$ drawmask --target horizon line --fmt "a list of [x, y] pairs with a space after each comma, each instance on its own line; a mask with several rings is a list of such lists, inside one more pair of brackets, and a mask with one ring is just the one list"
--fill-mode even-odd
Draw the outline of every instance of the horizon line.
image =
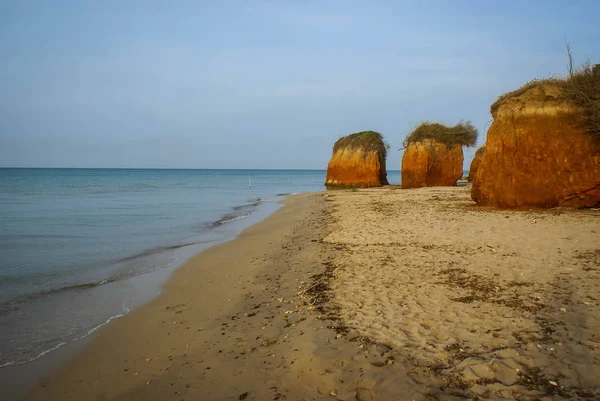
[[[77, 169], [100, 170], [241, 170], [276, 171], [327, 171], [327, 169], [307, 168], [187, 168], [165, 167], [39, 167], [25, 166], [27, 167], [19, 166], [0, 166], [0, 169]], [[399, 169], [386, 169], [386, 171], [402, 171]]]

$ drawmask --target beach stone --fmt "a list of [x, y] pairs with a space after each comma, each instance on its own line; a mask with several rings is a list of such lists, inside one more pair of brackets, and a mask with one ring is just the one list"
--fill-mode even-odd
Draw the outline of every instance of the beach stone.
[[402, 188], [406, 189], [423, 187], [444, 186], [456, 186], [458, 179], [462, 178], [464, 157], [463, 155], [462, 146], [459, 145], [448, 148], [445, 144], [439, 143], [432, 139], [426, 139], [422, 141], [410, 143], [403, 153], [401, 173], [402, 175]]
[[577, 107], [562, 96], [563, 90], [558, 84], [541, 83], [493, 105], [491, 112], [494, 119], [488, 131], [485, 150], [471, 189], [471, 197], [479, 206], [490, 206], [507, 209], [529, 207], [551, 208], [560, 206], [577, 208], [592, 207], [600, 203], [600, 154], [597, 143], [590, 135], [584, 123], [584, 110]]
[[356, 400], [359, 401], [370, 401], [375, 399], [375, 393], [373, 390], [365, 388], [358, 388], [356, 392]]

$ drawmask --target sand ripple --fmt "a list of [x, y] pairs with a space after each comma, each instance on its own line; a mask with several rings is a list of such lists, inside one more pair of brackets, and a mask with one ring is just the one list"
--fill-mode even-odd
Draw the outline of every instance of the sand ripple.
[[415, 190], [366, 190], [355, 192], [331, 192], [324, 196], [333, 203], [331, 232], [323, 241], [333, 250], [335, 270], [332, 301], [346, 325], [377, 342], [389, 344], [406, 363], [413, 363], [413, 379], [427, 381], [429, 376], [440, 377], [443, 393], [472, 397], [489, 396], [504, 398], [549, 396], [563, 398], [599, 399], [600, 388], [600, 212], [567, 210], [508, 212], [473, 207], [466, 188], [431, 188]]

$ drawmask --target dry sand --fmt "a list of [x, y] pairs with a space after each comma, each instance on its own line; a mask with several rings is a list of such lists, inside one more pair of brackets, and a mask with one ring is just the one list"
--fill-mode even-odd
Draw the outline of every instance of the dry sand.
[[344, 191], [291, 196], [286, 206], [262, 222], [244, 231], [236, 240], [211, 248], [194, 258], [177, 271], [161, 296], [146, 306], [106, 327], [90, 346], [37, 386], [28, 400], [364, 400], [541, 399], [600, 399], [600, 213], [594, 211], [499, 212], [474, 207], [465, 188], [434, 188], [403, 191], [388, 187], [376, 190]]
[[391, 190], [342, 192], [326, 196], [334, 205], [332, 228], [325, 242], [335, 249], [333, 291], [333, 310], [347, 326], [376, 342], [389, 345], [394, 351], [396, 361], [411, 367], [410, 378], [426, 386], [432, 399], [451, 399], [451, 395], [468, 398], [517, 399], [600, 399], [600, 211], [573, 211], [565, 210], [505, 212], [477, 208], [470, 200], [467, 188], [429, 188], [409, 191]]

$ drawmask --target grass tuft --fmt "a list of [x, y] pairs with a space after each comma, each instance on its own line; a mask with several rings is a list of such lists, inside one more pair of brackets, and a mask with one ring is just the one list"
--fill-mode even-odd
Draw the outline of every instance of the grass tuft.
[[377, 151], [381, 156], [384, 163], [387, 157], [387, 152], [390, 147], [381, 134], [373, 131], [364, 131], [342, 137], [335, 142], [333, 149], [333, 153], [340, 149], [346, 149], [344, 148], [355, 149], [361, 148], [366, 152]]
[[560, 98], [568, 101], [576, 106], [581, 107], [584, 111], [584, 116], [587, 127], [591, 135], [600, 142], [600, 64], [593, 65], [588, 61], [578, 68], [572, 69], [567, 77], [563, 78], [553, 78], [541, 80], [533, 80], [516, 90], [502, 95], [492, 104], [490, 110], [493, 115], [498, 109], [498, 108], [509, 100], [520, 96], [529, 90], [537, 87], [550, 86], [558, 86], [562, 91]]
[[405, 148], [410, 144], [416, 142], [421, 142], [426, 139], [432, 139], [445, 145], [450, 148], [456, 146], [466, 146], [468, 147], [475, 146], [478, 134], [477, 129], [472, 125], [470, 121], [465, 122], [460, 122], [453, 127], [449, 127], [439, 123], [425, 122], [418, 125], [405, 139], [403, 143]]
[[593, 66], [588, 62], [575, 70], [565, 82], [563, 96], [584, 109], [585, 117], [590, 133], [598, 140], [600, 140], [600, 63]]

